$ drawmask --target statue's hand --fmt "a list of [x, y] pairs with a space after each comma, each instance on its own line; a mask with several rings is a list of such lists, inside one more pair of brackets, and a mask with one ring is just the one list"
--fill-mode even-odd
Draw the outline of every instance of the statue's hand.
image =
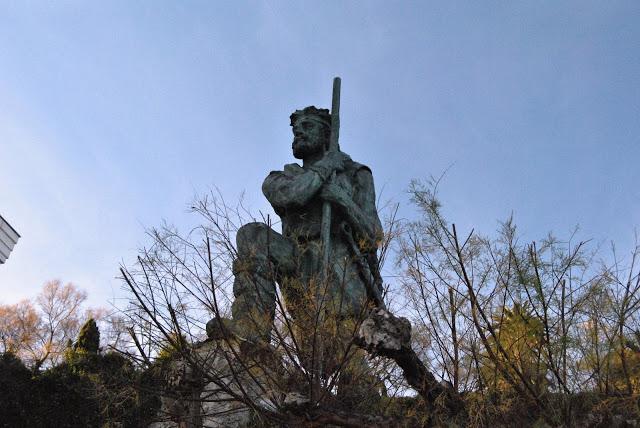
[[343, 188], [336, 184], [332, 181], [327, 181], [323, 186], [320, 192], [320, 196], [322, 200], [341, 205], [345, 205], [349, 197]]
[[322, 159], [315, 164], [332, 172], [335, 171], [339, 172], [343, 171], [346, 167], [346, 163], [352, 159], [346, 154], [342, 152], [338, 151], [332, 151], [326, 153]]

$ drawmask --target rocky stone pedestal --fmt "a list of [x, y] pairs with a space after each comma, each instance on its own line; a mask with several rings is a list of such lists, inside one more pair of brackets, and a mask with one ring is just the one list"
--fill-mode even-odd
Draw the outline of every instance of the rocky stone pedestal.
[[235, 339], [210, 339], [196, 345], [188, 356], [172, 361], [167, 375], [167, 389], [160, 394], [162, 403], [157, 422], [153, 423], [149, 428], [231, 427], [250, 426], [252, 418], [251, 405], [267, 410], [275, 410], [275, 404], [284, 400], [284, 394], [274, 392], [268, 386], [273, 383], [270, 379], [278, 374], [268, 366], [273, 362], [259, 354], [268, 352], [266, 350], [246, 349], [251, 347]]

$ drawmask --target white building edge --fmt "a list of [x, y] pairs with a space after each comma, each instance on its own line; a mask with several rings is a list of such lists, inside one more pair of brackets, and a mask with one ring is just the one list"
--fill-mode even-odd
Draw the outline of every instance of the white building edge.
[[20, 236], [16, 230], [0, 215], [0, 264], [2, 264], [6, 261], [18, 240]]

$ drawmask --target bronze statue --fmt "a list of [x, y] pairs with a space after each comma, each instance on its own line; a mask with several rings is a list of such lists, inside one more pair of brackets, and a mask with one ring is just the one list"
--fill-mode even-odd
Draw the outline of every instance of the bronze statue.
[[[263, 182], [262, 191], [282, 221], [282, 235], [260, 222], [246, 224], [239, 229], [237, 235], [237, 258], [234, 262], [234, 278], [231, 331], [250, 343], [269, 343], [271, 335], [276, 307], [276, 282], [280, 287], [287, 310], [300, 330], [316, 309], [338, 321], [356, 318], [372, 303], [383, 307], [381, 296], [382, 284], [378, 270], [377, 251], [382, 235], [381, 223], [376, 210], [374, 185], [371, 170], [337, 149], [337, 141], [330, 146], [332, 131], [332, 116], [328, 110], [311, 106], [294, 112], [290, 117], [293, 134], [292, 148], [294, 157], [302, 160], [302, 166], [296, 163], [285, 165], [283, 171], [272, 171]], [[333, 139], [337, 140], [336, 121], [337, 110], [334, 95]], [[215, 319], [209, 322], [207, 329], [210, 335], [216, 335], [217, 327]], [[322, 236], [323, 218], [327, 228], [330, 239]]]

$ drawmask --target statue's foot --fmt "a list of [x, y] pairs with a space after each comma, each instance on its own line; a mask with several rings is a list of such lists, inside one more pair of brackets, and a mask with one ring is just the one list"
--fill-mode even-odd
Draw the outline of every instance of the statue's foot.
[[265, 337], [264, 332], [257, 332], [250, 328], [248, 328], [246, 322], [238, 322], [238, 320], [221, 317], [219, 318], [216, 317], [208, 321], [206, 325], [206, 332], [209, 339], [219, 340], [226, 339], [233, 339], [242, 342], [247, 342], [251, 344], [254, 344], [259, 347], [263, 347], [268, 346], [268, 341]]
[[253, 331], [247, 331], [246, 325], [243, 329], [244, 324], [234, 319], [222, 318], [214, 318], [207, 322], [206, 327], [207, 337], [212, 340], [225, 341], [232, 341], [234, 349], [238, 350], [238, 356], [248, 363], [263, 365], [271, 370], [280, 370], [282, 365], [281, 357], [274, 347], [266, 338], [264, 334], [259, 334]]
[[216, 317], [208, 321], [206, 325], [206, 332], [209, 339], [220, 340], [225, 339], [237, 338], [238, 336], [233, 320], [227, 318], [219, 317], [221, 318]]

